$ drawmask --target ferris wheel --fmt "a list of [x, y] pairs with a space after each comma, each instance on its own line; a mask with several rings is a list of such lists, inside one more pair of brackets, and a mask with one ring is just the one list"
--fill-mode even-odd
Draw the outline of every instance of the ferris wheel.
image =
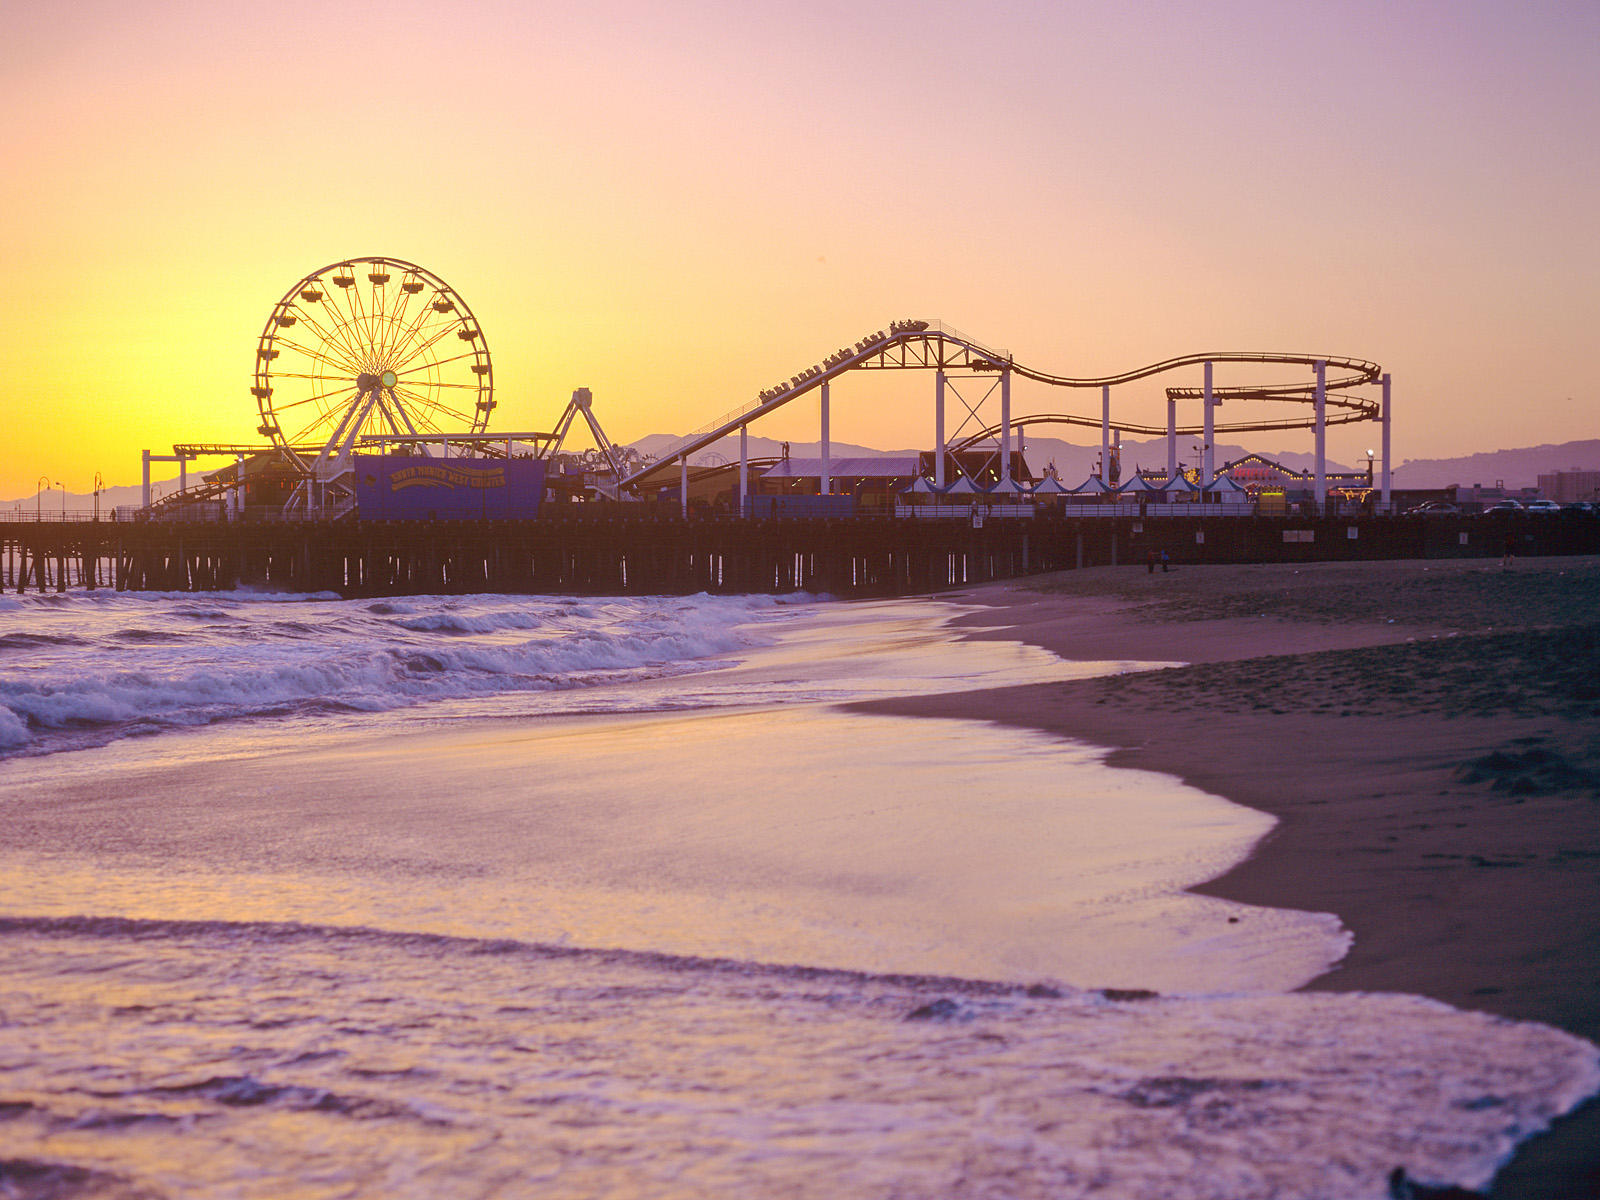
[[480, 327], [464, 300], [443, 280], [419, 266], [398, 259], [374, 256], [343, 260], [303, 277], [274, 307], [258, 342], [253, 391], [261, 417], [260, 434], [270, 439], [306, 474], [314, 473], [308, 457], [325, 464], [345, 456], [363, 434], [438, 440], [446, 434], [483, 434], [494, 406], [491, 359]]

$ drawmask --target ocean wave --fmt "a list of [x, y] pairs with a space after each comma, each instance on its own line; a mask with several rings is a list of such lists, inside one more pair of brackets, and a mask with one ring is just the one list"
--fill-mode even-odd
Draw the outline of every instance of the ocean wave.
[[415, 632], [435, 632], [451, 634], [477, 634], [501, 631], [538, 629], [548, 624], [548, 618], [529, 612], [507, 612], [479, 615], [448, 612], [408, 617], [395, 623], [400, 627]]
[[537, 960], [581, 960], [592, 963], [620, 965], [662, 973], [775, 978], [798, 984], [859, 987], [871, 985], [946, 993], [968, 998], [1007, 997], [1038, 1000], [1083, 997], [1110, 1003], [1137, 1003], [1159, 998], [1154, 992], [1119, 989], [1078, 989], [1054, 981], [1006, 982], [936, 974], [880, 972], [680, 954], [649, 950], [585, 947], [570, 944], [287, 921], [186, 920], [95, 915], [55, 917], [0, 914], [0, 935], [114, 940], [140, 944], [203, 939], [218, 945], [241, 946], [303, 945], [326, 949], [345, 945]]
[[80, 646], [88, 644], [86, 639], [70, 634], [50, 634], [18, 632], [0, 635], [0, 650], [12, 649], [25, 650], [54, 646]]
[[[744, 625], [781, 611], [766, 597], [633, 598], [576, 604], [554, 598], [420, 597], [379, 605], [301, 597], [292, 605], [275, 596], [266, 608], [237, 592], [226, 609], [188, 597], [101, 602], [78, 609], [69, 633], [59, 615], [0, 626], [0, 647], [49, 649], [52, 655], [0, 675], [0, 753], [44, 753], [85, 744], [81, 738], [51, 740], [53, 734], [99, 730], [95, 744], [132, 732], [301, 713], [382, 712], [437, 701], [586, 687], [604, 681], [674, 673], [722, 659], [764, 639]], [[224, 622], [197, 632], [193, 622], [197, 611]]]
[[108, 641], [135, 645], [180, 643], [188, 640], [184, 634], [172, 631], [129, 628], [117, 630], [109, 635]]

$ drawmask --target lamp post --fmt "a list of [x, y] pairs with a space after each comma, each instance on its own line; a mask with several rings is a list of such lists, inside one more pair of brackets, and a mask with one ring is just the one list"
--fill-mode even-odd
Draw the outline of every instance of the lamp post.
[[49, 482], [48, 476], [42, 476], [37, 480], [36, 501], [36, 523], [42, 521], [42, 490]]
[[98, 524], [99, 518], [99, 511], [100, 495], [104, 488], [102, 474], [98, 471], [96, 471], [93, 478], [94, 490], [93, 520]]
[[64, 486], [60, 481], [54, 481], [54, 487], [61, 489], [62, 494], [61, 501], [61, 505], [62, 521], [65, 522], [66, 518], [66, 494]]

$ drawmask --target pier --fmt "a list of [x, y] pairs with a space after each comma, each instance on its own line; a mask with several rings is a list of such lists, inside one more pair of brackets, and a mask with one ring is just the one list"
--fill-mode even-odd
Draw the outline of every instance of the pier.
[[752, 520], [710, 517], [682, 520], [673, 511], [576, 505], [571, 513], [531, 520], [473, 521], [214, 522], [0, 522], [0, 584], [10, 593], [92, 590], [201, 592], [245, 587], [287, 592], [329, 592], [348, 597], [479, 592], [595, 594], [781, 593], [799, 591], [846, 596], [896, 596], [1087, 566], [1143, 564], [1152, 552], [1182, 564], [1501, 556], [1509, 535], [1518, 556], [1600, 554], [1600, 519], [1576, 514], [1432, 517], [990, 517], [984, 520], [871, 518]]

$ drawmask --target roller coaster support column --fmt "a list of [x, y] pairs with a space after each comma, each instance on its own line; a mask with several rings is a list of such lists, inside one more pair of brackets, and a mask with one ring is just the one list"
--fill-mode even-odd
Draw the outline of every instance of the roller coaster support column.
[[1390, 511], [1392, 482], [1391, 465], [1391, 376], [1386, 372], [1381, 378], [1382, 390], [1381, 435], [1382, 465], [1380, 500], [1384, 512]]
[[820, 495], [831, 495], [831, 453], [830, 430], [830, 381], [825, 380], [820, 387]]
[[1213, 383], [1213, 362], [1207, 361], [1204, 365], [1203, 390], [1203, 456], [1201, 485], [1203, 490], [1212, 490], [1215, 481], [1214, 468], [1214, 422], [1215, 403]]
[[946, 376], [943, 370], [939, 369], [936, 374], [935, 436], [936, 442], [935, 475], [935, 487], [942, 490], [946, 484], [945, 393]]
[[1326, 361], [1318, 360], [1315, 365], [1314, 420], [1314, 501], [1317, 516], [1325, 515], [1327, 496], [1326, 453]]
[[680, 498], [681, 514], [686, 520], [689, 513], [688, 486], [688, 464], [686, 455], [680, 455]]
[[151, 462], [178, 462], [180, 470], [180, 492], [187, 490], [186, 466], [193, 456], [180, 454], [170, 455], [153, 455], [147, 449], [143, 453], [143, 508], [149, 509], [152, 501], [151, 490], [150, 467]]
[[1003, 494], [1013, 489], [1011, 461], [1011, 420], [1010, 393], [1011, 371], [1009, 367], [1001, 371], [1001, 461], [999, 489]]
[[1167, 476], [1169, 480], [1176, 476], [1178, 460], [1176, 428], [1176, 400], [1169, 398], [1167, 402]]
[[748, 503], [748, 424], [742, 424], [740, 428], [740, 462], [738, 482], [739, 512], [741, 518], [748, 516], [750, 507]]
[[1110, 422], [1110, 385], [1102, 385], [1102, 434], [1100, 464], [1100, 479], [1109, 485], [1110, 465], [1110, 445], [1111, 441]]

